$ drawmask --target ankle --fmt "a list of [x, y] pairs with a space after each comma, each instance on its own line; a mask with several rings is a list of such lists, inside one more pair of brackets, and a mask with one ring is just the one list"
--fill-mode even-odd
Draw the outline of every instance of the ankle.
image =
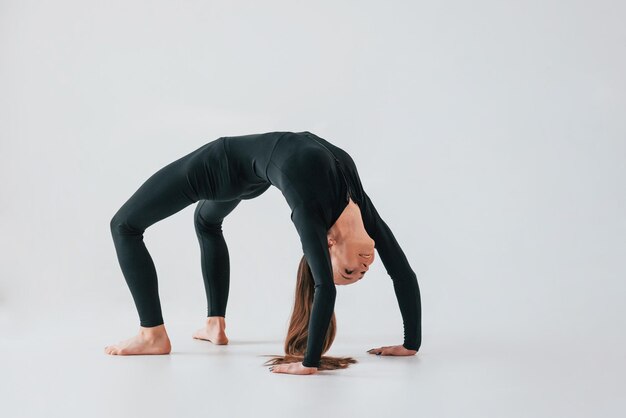
[[162, 338], [167, 336], [167, 332], [166, 332], [164, 324], [154, 327], [140, 327], [140, 332], [138, 333], [145, 338], [151, 340]]
[[225, 318], [222, 316], [211, 316], [206, 318], [206, 325], [209, 326], [215, 327], [215, 326], [220, 328], [223, 329], [225, 328]]

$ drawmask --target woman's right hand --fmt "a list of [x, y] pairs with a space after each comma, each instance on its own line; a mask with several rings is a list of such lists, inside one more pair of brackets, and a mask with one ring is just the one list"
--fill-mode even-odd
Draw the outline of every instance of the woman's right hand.
[[314, 367], [307, 367], [302, 365], [302, 362], [289, 363], [274, 365], [269, 367], [270, 372], [277, 373], [281, 373], [303, 375], [313, 374], [317, 373], [318, 368]]

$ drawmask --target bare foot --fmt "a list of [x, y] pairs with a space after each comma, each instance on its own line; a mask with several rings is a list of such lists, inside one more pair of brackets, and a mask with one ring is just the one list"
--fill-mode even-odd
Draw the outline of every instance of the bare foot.
[[228, 339], [225, 333], [225, 322], [224, 317], [214, 316], [216, 317], [207, 317], [206, 323], [204, 327], [198, 330], [193, 334], [193, 338], [203, 340], [209, 341], [217, 345], [223, 345], [228, 344]]
[[114, 345], [105, 346], [105, 353], [112, 355], [124, 355], [169, 354], [171, 351], [171, 344], [165, 329], [164, 325], [158, 325], [160, 326], [147, 328], [141, 326], [138, 335]]

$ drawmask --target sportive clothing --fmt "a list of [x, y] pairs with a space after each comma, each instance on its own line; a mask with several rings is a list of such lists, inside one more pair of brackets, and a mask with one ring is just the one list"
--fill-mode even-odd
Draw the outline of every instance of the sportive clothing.
[[417, 277], [388, 225], [382, 219], [362, 186], [355, 163], [347, 152], [324, 139], [309, 132], [280, 132], [221, 137], [206, 144], [162, 168], [145, 181], [112, 218], [110, 225], [119, 262], [137, 308], [141, 325], [147, 328], [163, 324], [154, 264], [143, 242], [143, 233], [148, 226], [181, 210], [192, 203], [199, 202], [194, 213], [194, 222], [201, 249], [201, 262], [209, 316], [225, 316], [229, 286], [229, 265], [228, 250], [221, 229], [223, 220], [241, 201], [257, 197], [273, 185], [281, 191], [291, 209], [291, 219], [299, 236], [303, 252], [314, 278], [315, 290], [308, 331], [307, 349], [302, 364], [308, 367], [319, 367], [322, 347], [334, 308], [336, 293], [327, 241], [327, 232], [340, 216], [351, 198], [359, 207], [366, 232], [375, 242], [375, 247], [386, 270], [392, 280], [404, 325], [404, 348], [419, 350], [421, 343], [421, 301]]

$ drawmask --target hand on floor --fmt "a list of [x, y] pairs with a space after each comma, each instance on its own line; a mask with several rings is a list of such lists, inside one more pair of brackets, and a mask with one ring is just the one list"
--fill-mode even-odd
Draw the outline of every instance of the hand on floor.
[[403, 356], [407, 356], [416, 354], [418, 352], [415, 350], [411, 350], [407, 349], [402, 345], [396, 345], [392, 346], [385, 346], [368, 350], [368, 353], [373, 354], [380, 355]]
[[315, 367], [307, 367], [303, 366], [301, 361], [297, 363], [289, 363], [274, 365], [269, 367], [270, 372], [276, 373], [297, 374], [301, 375], [314, 374], [319, 370]]

